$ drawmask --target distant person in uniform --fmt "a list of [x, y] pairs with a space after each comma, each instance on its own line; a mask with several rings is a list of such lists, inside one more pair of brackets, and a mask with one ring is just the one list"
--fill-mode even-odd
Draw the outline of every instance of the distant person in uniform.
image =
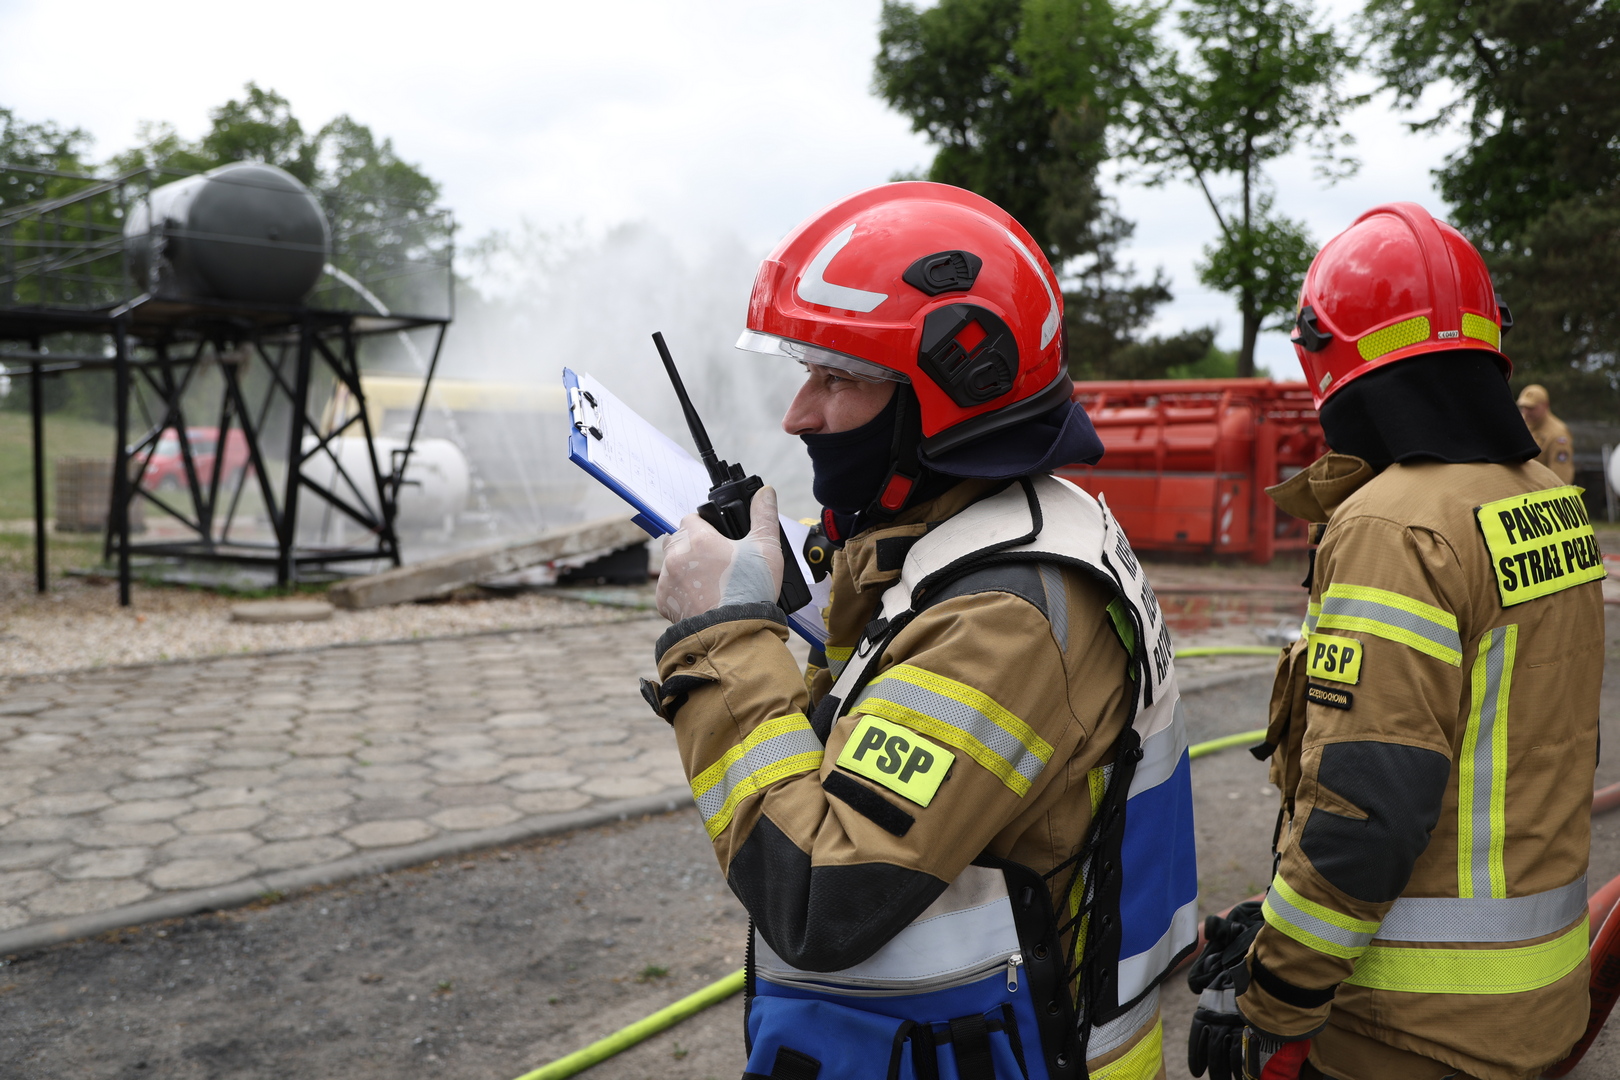
[[1539, 384], [1530, 384], [1522, 390], [1516, 402], [1534, 439], [1541, 449], [1538, 461], [1549, 469], [1565, 483], [1572, 483], [1574, 476], [1573, 446], [1568, 427], [1550, 411], [1550, 399], [1547, 390]]

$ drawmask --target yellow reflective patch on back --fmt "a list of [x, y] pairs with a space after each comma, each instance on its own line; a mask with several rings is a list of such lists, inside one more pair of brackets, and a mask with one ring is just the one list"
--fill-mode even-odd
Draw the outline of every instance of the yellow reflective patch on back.
[[868, 714], [862, 717], [836, 761], [838, 766], [872, 780], [920, 806], [928, 806], [954, 762], [955, 754], [905, 727]]
[[1362, 643], [1355, 639], [1313, 632], [1307, 639], [1308, 677], [1350, 684], [1359, 684], [1362, 662]]
[[1503, 607], [1513, 606], [1605, 577], [1602, 555], [1577, 486], [1568, 485], [1487, 503], [1475, 509], [1476, 518], [1491, 558]]

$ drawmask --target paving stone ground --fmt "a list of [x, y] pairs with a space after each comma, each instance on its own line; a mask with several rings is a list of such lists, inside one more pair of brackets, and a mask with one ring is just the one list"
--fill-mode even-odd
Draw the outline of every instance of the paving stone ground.
[[668, 728], [638, 698], [634, 675], [652, 673], [652, 644], [664, 624], [656, 618], [637, 617], [596, 626], [90, 671], [0, 683], [0, 930], [111, 909], [181, 891], [224, 885], [259, 873], [305, 867], [461, 832], [505, 826], [594, 804], [688, 789]]

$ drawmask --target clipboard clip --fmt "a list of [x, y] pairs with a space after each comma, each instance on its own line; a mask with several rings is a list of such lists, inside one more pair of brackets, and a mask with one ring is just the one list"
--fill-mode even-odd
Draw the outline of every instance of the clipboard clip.
[[599, 407], [595, 399], [589, 392], [577, 387], [570, 387], [569, 392], [570, 409], [574, 417], [573, 425], [576, 430], [587, 434], [600, 441], [603, 437]]

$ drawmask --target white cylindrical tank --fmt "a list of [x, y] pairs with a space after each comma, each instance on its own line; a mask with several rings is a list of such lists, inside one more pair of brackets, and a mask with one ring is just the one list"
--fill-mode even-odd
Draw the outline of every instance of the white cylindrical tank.
[[1610, 449], [1606, 463], [1607, 480], [1611, 489], [1620, 494], [1620, 450]]
[[[411, 453], [400, 490], [395, 523], [396, 530], [411, 531], [439, 528], [467, 508], [471, 476], [465, 456], [450, 440], [430, 438], [418, 439]], [[366, 439], [362, 437], [338, 438], [329, 443], [331, 455], [315, 451], [319, 441], [314, 435], [304, 437], [304, 454], [315, 454], [305, 463], [304, 475], [351, 504], [362, 503], [371, 514], [380, 510]], [[300, 499], [299, 534], [303, 542], [335, 543], [359, 525], [317, 495], [306, 490]], [[373, 439], [378, 465], [385, 476], [393, 470], [395, 455], [404, 453], [404, 440], [379, 435]], [[333, 462], [334, 456], [343, 469], [341, 475]]]

